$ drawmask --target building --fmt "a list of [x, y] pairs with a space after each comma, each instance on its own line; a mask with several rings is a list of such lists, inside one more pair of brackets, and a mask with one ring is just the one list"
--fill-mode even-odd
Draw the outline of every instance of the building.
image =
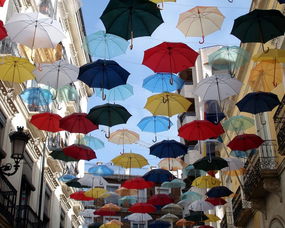
[[[12, 227], [16, 226], [25, 228], [32, 227], [78, 227], [84, 222], [83, 217], [78, 214], [83, 207], [81, 203], [71, 200], [68, 196], [75, 190], [62, 185], [57, 178], [64, 174], [67, 170], [74, 175], [84, 175], [84, 162], [67, 164], [53, 159], [49, 156], [50, 151], [56, 147], [70, 145], [75, 141], [76, 136], [65, 132], [57, 134], [49, 134], [39, 130], [28, 122], [33, 114], [45, 111], [43, 108], [27, 106], [21, 99], [19, 95], [24, 89], [32, 86], [38, 86], [35, 81], [13, 85], [14, 90], [10, 89], [12, 85], [8, 82], [0, 81], [0, 143], [1, 153], [0, 162], [2, 166], [8, 163], [14, 164], [14, 160], [10, 158], [12, 148], [8, 136], [9, 132], [16, 130], [17, 126], [22, 126], [30, 134], [31, 138], [27, 144], [23, 159], [18, 170], [15, 175], [7, 176], [0, 172], [0, 227]], [[11, 55], [25, 57], [38, 63], [50, 63], [62, 58], [72, 64], [80, 66], [91, 61], [89, 55], [82, 47], [85, 34], [84, 23], [78, 0], [6, 0], [4, 7], [0, 7], [0, 18], [4, 23], [16, 12], [38, 12], [57, 19], [61, 24], [66, 37], [55, 49], [39, 49], [32, 51], [26, 47], [12, 42], [8, 37], [0, 42], [0, 55]], [[61, 95], [57, 97], [48, 108], [52, 112], [65, 116], [74, 112], [87, 112], [87, 99], [94, 92], [80, 82], [75, 82], [71, 90], [63, 91]], [[42, 173], [44, 174], [42, 183]]]

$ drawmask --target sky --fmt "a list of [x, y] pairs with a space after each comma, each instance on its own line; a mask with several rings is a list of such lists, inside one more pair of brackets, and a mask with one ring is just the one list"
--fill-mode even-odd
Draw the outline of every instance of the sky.
[[[172, 42], [183, 42], [195, 50], [209, 46], [220, 45], [239, 45], [240, 41], [230, 34], [233, 25], [234, 19], [247, 13], [252, 2], [248, 0], [233, 0], [233, 3], [229, 3], [228, 0], [177, 0], [177, 2], [164, 2], [164, 8], [161, 12], [164, 22], [154, 32], [151, 37], [142, 37], [134, 39], [134, 47], [132, 50], [128, 49], [126, 53], [113, 59], [132, 74], [128, 78], [127, 83], [134, 87], [134, 95], [123, 102], [115, 102], [126, 107], [132, 116], [125, 125], [118, 125], [111, 128], [111, 132], [120, 129], [127, 129], [132, 130], [140, 134], [140, 140], [138, 144], [125, 145], [125, 152], [129, 152], [138, 153], [144, 156], [148, 159], [150, 165], [157, 165], [160, 160], [149, 154], [149, 146], [153, 145], [154, 134], [141, 131], [136, 125], [142, 118], [152, 115], [148, 110], [144, 109], [147, 97], [154, 95], [142, 87], [143, 79], [150, 75], [154, 74], [152, 70], [141, 64], [142, 62], [144, 51], [165, 41]], [[188, 37], [186, 38], [182, 32], [176, 28], [177, 22], [180, 14], [196, 6], [216, 6], [224, 14], [225, 18], [224, 22], [220, 30], [205, 37], [205, 43], [201, 45], [199, 42], [202, 38]], [[103, 24], [99, 18], [110, 0], [82, 0], [82, 7], [87, 35], [101, 30], [105, 30]], [[96, 151], [97, 159], [92, 161], [86, 162], [86, 169], [100, 161], [100, 162], [107, 163], [122, 152], [122, 145], [118, 145], [108, 142], [101, 130], [107, 130], [106, 126], [100, 126], [100, 130], [92, 132], [91, 135], [99, 138], [105, 142], [105, 148]], [[169, 139], [179, 140], [177, 128], [177, 114], [170, 119], [174, 124], [169, 131], [158, 134], [158, 141]], [[88, 107], [89, 109], [97, 105], [104, 104], [100, 97], [93, 95], [89, 100]], [[95, 57], [92, 61], [96, 61]]]

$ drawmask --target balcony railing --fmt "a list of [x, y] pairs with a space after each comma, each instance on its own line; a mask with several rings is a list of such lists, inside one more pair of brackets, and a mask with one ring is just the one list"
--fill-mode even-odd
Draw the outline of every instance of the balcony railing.
[[27, 228], [42, 228], [43, 226], [43, 224], [39, 217], [32, 209], [32, 208], [27, 205], [20, 205], [15, 208], [17, 208], [16, 227]]
[[223, 228], [227, 228], [228, 227], [227, 224], [227, 217], [225, 214], [224, 216], [220, 223], [220, 227]]
[[278, 107], [273, 118], [274, 120], [277, 137], [278, 146], [278, 150], [281, 155], [285, 155], [285, 139], [284, 141], [285, 135], [285, 95], [282, 100], [280, 105]]
[[15, 213], [15, 208], [17, 191], [16, 190], [4, 175], [0, 173], [0, 212], [7, 220], [10, 224], [13, 224]]

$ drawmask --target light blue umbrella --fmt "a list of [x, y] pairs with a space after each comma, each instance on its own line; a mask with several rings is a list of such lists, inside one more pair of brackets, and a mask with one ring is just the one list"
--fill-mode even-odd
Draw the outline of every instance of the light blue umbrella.
[[75, 86], [70, 85], [66, 85], [58, 89], [58, 96], [57, 94], [58, 99], [60, 102], [77, 101], [78, 99], [78, 93], [75, 87]]
[[[96, 96], [98, 97], [102, 97], [109, 102], [112, 101], [122, 101], [133, 95], [133, 86], [129, 85], [131, 84], [126, 84], [124, 85], [120, 85], [113, 88], [109, 90], [106, 89], [105, 88], [103, 92], [102, 89], [98, 88], [95, 89]], [[104, 93], [104, 96], [101, 95]]]
[[162, 183], [161, 187], [172, 188], [185, 188], [186, 185], [184, 181], [179, 179], [175, 179], [169, 182], [166, 182]]
[[193, 165], [191, 164], [187, 166], [182, 170], [183, 174], [183, 175], [188, 176], [192, 176], [197, 177], [201, 176], [206, 175], [206, 172], [202, 170], [195, 169]]
[[112, 176], [114, 174], [114, 170], [110, 169], [108, 166], [104, 165], [96, 165], [96, 166], [89, 168], [88, 171], [89, 173], [94, 175], [97, 176]]
[[106, 33], [103, 31], [99, 31], [91, 34], [86, 37], [86, 44], [88, 51], [89, 52], [91, 56], [106, 59], [111, 59], [117, 56], [121, 55], [125, 53], [129, 45], [129, 42], [122, 38], [118, 36], [111, 34]]
[[173, 74], [165, 73], [159, 73], [149, 76], [143, 80], [143, 88], [144, 88], [154, 93], [169, 92], [171, 92], [182, 88], [183, 84], [184, 84], [184, 80]]
[[83, 137], [83, 140], [84, 144], [88, 146], [94, 150], [100, 149], [104, 148], [104, 142], [97, 138], [92, 136], [87, 136], [87, 135]]
[[60, 182], [61, 181], [66, 182], [71, 180], [77, 177], [75, 176], [70, 174], [66, 174], [58, 178]]
[[52, 94], [49, 90], [40, 88], [36, 88], [32, 87], [31, 88], [25, 89], [20, 95], [23, 101], [29, 105], [40, 106], [45, 106], [49, 105], [52, 101]]
[[181, 200], [188, 200], [193, 202], [197, 200], [201, 200], [202, 198], [202, 196], [198, 193], [192, 191], [188, 191], [186, 192], [181, 195]]
[[230, 156], [241, 158], [246, 158], [250, 156], [252, 154], [256, 152], [256, 149], [254, 149], [245, 151], [234, 150], [230, 152]]
[[128, 204], [133, 204], [137, 202], [137, 197], [133, 196], [123, 196], [125, 197], [121, 197], [118, 201], [119, 205], [122, 205], [127, 203]]
[[155, 133], [155, 140], [152, 141], [156, 143], [157, 139], [156, 133], [166, 131], [169, 129], [169, 125], [170, 127], [174, 124], [169, 120], [169, 118], [162, 116], [147, 116], [149, 117], [144, 117], [137, 125], [142, 131], [147, 132], [151, 132]]

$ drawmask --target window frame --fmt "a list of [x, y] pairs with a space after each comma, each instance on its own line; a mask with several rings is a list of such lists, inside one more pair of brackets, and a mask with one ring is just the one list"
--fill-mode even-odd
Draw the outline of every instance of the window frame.
[[[171, 194], [171, 188], [168, 188], [157, 186], [155, 188], [155, 194], [168, 194], [167, 195]], [[165, 192], [161, 193], [160, 192], [159, 188], [160, 189], [164, 191], [165, 190], [169, 191], [167, 192], [169, 193], [163, 193]]]

